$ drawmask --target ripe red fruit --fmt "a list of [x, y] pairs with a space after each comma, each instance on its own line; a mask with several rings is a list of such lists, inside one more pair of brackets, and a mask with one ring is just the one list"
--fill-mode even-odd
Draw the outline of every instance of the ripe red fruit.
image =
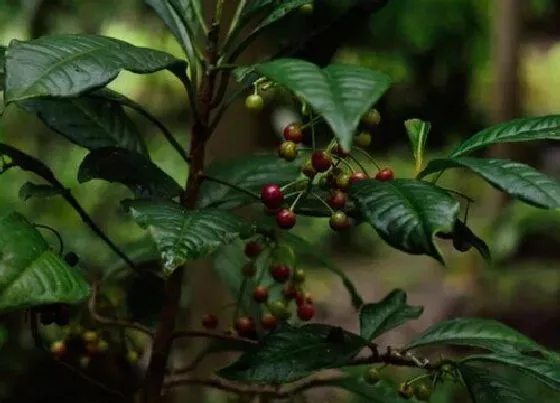
[[392, 170], [388, 168], [383, 168], [376, 174], [375, 179], [379, 181], [389, 181], [395, 178]]
[[297, 306], [300, 306], [306, 304], [312, 304], [313, 300], [311, 294], [308, 292], [303, 293], [299, 292], [296, 294], [295, 301]]
[[201, 322], [203, 327], [209, 329], [215, 329], [218, 325], [218, 319], [215, 315], [211, 314], [207, 314], [202, 317], [202, 318]]
[[311, 158], [312, 164], [314, 168], [317, 172], [326, 172], [331, 168], [332, 164], [332, 160], [331, 156], [323, 151], [318, 151], [313, 153]]
[[261, 286], [257, 286], [253, 291], [253, 298], [255, 302], [260, 303], [265, 303], [268, 298], [268, 289], [265, 287]]
[[296, 214], [292, 210], [286, 209], [280, 209], [276, 214], [276, 221], [279, 228], [284, 229], [290, 229], [294, 227], [296, 223]]
[[350, 176], [349, 181], [351, 183], [355, 183], [362, 180], [368, 179], [368, 177], [365, 173], [361, 172], [355, 172]]
[[235, 324], [235, 329], [240, 336], [245, 337], [251, 337], [255, 333], [256, 329], [253, 319], [247, 316], [243, 316], [238, 318]]
[[346, 229], [350, 226], [350, 223], [348, 217], [344, 212], [340, 211], [335, 211], [331, 216], [329, 223], [331, 228], [335, 231], [340, 231]]
[[295, 160], [297, 156], [297, 146], [294, 142], [290, 141], [285, 141], [279, 146], [278, 150], [278, 154], [282, 159], [283, 157], [286, 161], [290, 162]]
[[258, 242], [254, 241], [250, 241], [245, 244], [245, 250], [244, 248], [245, 255], [249, 258], [254, 258], [258, 257], [262, 250], [262, 247]]
[[290, 271], [291, 271], [289, 267], [285, 265], [272, 265], [269, 269], [271, 275], [275, 281], [279, 283], [283, 283], [287, 281], [290, 276]]
[[308, 321], [312, 319], [315, 313], [315, 309], [313, 304], [305, 303], [297, 307], [297, 315], [300, 320], [304, 321]]
[[268, 209], [274, 209], [279, 208], [284, 200], [284, 194], [281, 189], [279, 185], [275, 184], [267, 184], [262, 187], [261, 192], [261, 199]]
[[295, 286], [292, 284], [285, 284], [282, 291], [283, 295], [286, 299], [290, 300], [295, 298], [297, 294], [297, 290]]
[[285, 127], [283, 131], [283, 135], [285, 140], [290, 141], [296, 144], [302, 143], [303, 139], [303, 132], [301, 127], [302, 126], [296, 123], [294, 123]]
[[329, 198], [327, 202], [328, 202], [329, 206], [335, 210], [340, 210], [344, 208], [346, 201], [346, 195], [340, 190], [336, 190], [332, 191]]
[[273, 314], [269, 313], [264, 314], [261, 319], [261, 324], [264, 329], [267, 330], [272, 330], [276, 327], [278, 323], [278, 320]]

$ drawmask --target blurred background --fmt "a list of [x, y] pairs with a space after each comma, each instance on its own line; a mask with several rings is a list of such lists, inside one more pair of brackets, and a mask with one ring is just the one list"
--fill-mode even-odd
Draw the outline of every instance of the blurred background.
[[[519, 116], [560, 113], [560, 2], [553, 0], [393, 0], [338, 49], [334, 59], [382, 70], [391, 76], [395, 84], [378, 106], [383, 119], [369, 149], [381, 165], [391, 167], [399, 177], [414, 176], [414, 163], [403, 123], [405, 119], [419, 118], [433, 122], [428, 144], [430, 157], [438, 157], [483, 127]], [[559, 348], [560, 312], [560, 213], [540, 210], [507, 200], [479, 179], [455, 169], [444, 174], [441, 184], [470, 195], [477, 201], [470, 208], [469, 222], [474, 231], [490, 245], [495, 262], [489, 268], [475, 251], [460, 254], [441, 242], [448, 266], [444, 268], [429, 258], [410, 256], [387, 247], [369, 227], [361, 226], [343, 235], [333, 234], [324, 220], [302, 221], [296, 230], [325, 250], [351, 277], [367, 302], [378, 300], [395, 287], [407, 290], [410, 304], [426, 306], [424, 316], [383, 338], [380, 343], [399, 345], [438, 320], [458, 316], [480, 316], [498, 319], [553, 349]], [[0, 44], [7, 45], [11, 39], [28, 39], [52, 33], [97, 33], [116, 37], [136, 45], [162, 49], [182, 57], [180, 48], [153, 12], [140, 0], [101, 1], [91, 0], [0, 0]], [[10, 105], [2, 118], [3, 140], [47, 162], [62, 183], [69, 187], [98, 224], [120, 245], [139, 256], [153, 251], [142, 247], [143, 233], [118, 207], [118, 201], [131, 196], [125, 187], [95, 181], [78, 185], [76, 168], [87, 153], [43, 126], [35, 117]], [[36, 352], [21, 314], [5, 318], [11, 329], [9, 344], [0, 351], [0, 402], [83, 402], [112, 401], [112, 397], [75, 372]], [[20, 201], [17, 191], [30, 176], [12, 169], [0, 177], [0, 207], [22, 211], [31, 221], [52, 226], [61, 232], [66, 248], [79, 254], [83, 266], [102, 271], [114, 266], [118, 259], [88, 229], [67, 205], [57, 198]], [[190, 127], [184, 93], [179, 82], [163, 71], [146, 77], [123, 72], [111, 87], [138, 101], [166, 124], [186, 146]], [[257, 150], [270, 150], [279, 142], [269, 117], [256, 119], [246, 112], [240, 100], [227, 113], [210, 145], [209, 160], [246, 155]], [[318, 309], [316, 320], [356, 330], [357, 322], [348, 297], [338, 279], [318, 267], [306, 267]], [[207, 261], [192, 268], [185, 305], [184, 326], [198, 326], [201, 313], [218, 310], [233, 299], [226, 289], [216, 290], [216, 278]], [[560, 174], [560, 148], [554, 143], [542, 142], [534, 145], [508, 146], [488, 150], [488, 155], [516, 159], [559, 178]], [[137, 121], [156, 163], [181, 184], [188, 174], [183, 163], [162, 139], [156, 128]], [[194, 388], [175, 394], [176, 400], [226, 402], [225, 394]], [[274, 37], [258, 41], [242, 59], [247, 64], [274, 51]], [[432, 402], [466, 402], [464, 394], [452, 387], [439, 390]], [[336, 391], [313, 391], [323, 401], [351, 401], [344, 393]], [[555, 402], [546, 391], [528, 384], [540, 402]], [[175, 358], [180, 362], [197, 346], [184, 345]], [[59, 338], [60, 328], [46, 329], [46, 337]], [[114, 299], [126, 298], [116, 289]], [[206, 9], [215, 2], [203, 0]], [[140, 358], [138, 371], [146, 362]]]

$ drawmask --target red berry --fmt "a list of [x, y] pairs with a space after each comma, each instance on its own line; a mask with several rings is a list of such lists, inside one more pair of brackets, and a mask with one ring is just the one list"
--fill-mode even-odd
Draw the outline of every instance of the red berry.
[[66, 351], [66, 345], [64, 341], [56, 341], [51, 344], [51, 353], [57, 358], [63, 355]]
[[273, 265], [269, 268], [271, 276], [273, 277], [275, 281], [279, 283], [283, 283], [287, 281], [290, 276], [290, 269], [288, 266], [284, 265]]
[[303, 293], [299, 292], [296, 294], [295, 301], [297, 306], [300, 306], [304, 304], [312, 304], [313, 300], [311, 294], [308, 292]]
[[368, 177], [365, 173], [361, 172], [355, 172], [350, 176], [349, 181], [351, 183], [355, 183], [362, 180], [368, 179]]
[[380, 170], [375, 177], [376, 180], [383, 181], [389, 181], [395, 178], [392, 170], [388, 168], [384, 168]]
[[284, 209], [280, 209], [276, 214], [276, 221], [279, 228], [284, 229], [290, 229], [294, 227], [296, 223], [296, 214], [292, 210]]
[[204, 315], [201, 322], [202, 322], [202, 326], [208, 329], [215, 329], [218, 325], [218, 319], [215, 315], [211, 314], [207, 314], [205, 315]]
[[281, 189], [279, 185], [275, 184], [267, 184], [262, 187], [261, 192], [261, 199], [268, 209], [272, 209], [279, 208], [284, 200], [284, 194]]
[[265, 303], [268, 298], [268, 289], [262, 286], [258, 286], [254, 289], [253, 294], [253, 298], [255, 302], [260, 303]]
[[344, 208], [346, 201], [346, 195], [340, 190], [333, 190], [328, 200], [328, 202], [329, 206], [335, 210], [340, 210]]
[[264, 329], [267, 330], [272, 330], [276, 327], [278, 323], [278, 320], [273, 314], [269, 313], [264, 314], [261, 319], [261, 324]]
[[262, 250], [262, 247], [258, 242], [254, 241], [250, 241], [245, 244], [245, 255], [249, 258], [254, 258], [258, 257]]
[[312, 164], [314, 168], [317, 172], [326, 172], [331, 168], [332, 164], [332, 160], [331, 156], [323, 151], [318, 151], [313, 153], [311, 158]]
[[344, 150], [340, 144], [336, 144], [332, 149], [332, 153], [342, 158], [343, 158], [350, 155], [350, 152]]
[[279, 146], [278, 150], [278, 154], [280, 157], [285, 159], [285, 160], [290, 162], [295, 160], [297, 156], [297, 146], [294, 142], [290, 141], [285, 141]]
[[295, 123], [288, 125], [283, 131], [283, 135], [285, 140], [290, 141], [296, 144], [301, 143], [303, 140], [303, 132], [301, 127], [302, 126], [296, 123]]
[[313, 304], [305, 303], [297, 307], [297, 315], [300, 320], [304, 321], [308, 321], [312, 319], [315, 313], [315, 309]]
[[294, 299], [297, 294], [297, 290], [293, 284], [285, 284], [285, 285], [283, 288], [282, 292], [285, 298], [289, 300]]
[[340, 211], [335, 211], [331, 216], [330, 221], [329, 223], [331, 228], [335, 231], [340, 231], [346, 229], [350, 226], [350, 223], [348, 217], [344, 212]]
[[243, 316], [238, 318], [235, 325], [235, 329], [240, 336], [245, 337], [250, 337], [254, 334], [256, 329], [255, 324], [252, 318], [245, 316]]

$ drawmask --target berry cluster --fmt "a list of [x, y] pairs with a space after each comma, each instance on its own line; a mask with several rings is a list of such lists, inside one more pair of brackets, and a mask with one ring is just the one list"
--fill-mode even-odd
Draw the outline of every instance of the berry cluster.
[[[432, 387], [424, 382], [412, 381], [404, 381], [399, 384], [398, 393], [401, 398], [408, 400], [414, 397], [417, 401], [429, 401], [432, 394]], [[371, 384], [375, 384], [384, 378], [379, 368], [369, 368], [364, 374], [364, 379]]]

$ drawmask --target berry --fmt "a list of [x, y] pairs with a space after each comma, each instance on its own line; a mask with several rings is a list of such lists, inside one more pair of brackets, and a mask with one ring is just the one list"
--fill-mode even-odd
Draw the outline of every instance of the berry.
[[290, 313], [287, 308], [286, 304], [282, 301], [280, 300], [279, 300], [271, 302], [267, 307], [271, 314], [273, 315], [280, 320], [286, 320], [290, 317]]
[[238, 318], [235, 324], [235, 329], [240, 336], [243, 337], [248, 337], [252, 336], [255, 332], [256, 328], [255, 327], [254, 321], [250, 317], [246, 316], [243, 316]]
[[335, 231], [340, 231], [346, 229], [350, 226], [350, 223], [348, 217], [344, 212], [340, 211], [335, 211], [331, 216], [329, 223], [330, 227]]
[[279, 185], [275, 184], [267, 184], [262, 187], [260, 196], [262, 200], [266, 207], [270, 209], [274, 209], [279, 208], [284, 200], [284, 194], [281, 189]]
[[56, 357], [59, 357], [63, 355], [66, 351], [66, 346], [64, 342], [65, 341], [56, 341], [51, 344], [50, 352]]
[[358, 182], [362, 180], [368, 179], [368, 177], [365, 173], [361, 172], [355, 172], [350, 176], [349, 181], [351, 184], [354, 183]]
[[249, 262], [243, 266], [241, 270], [243, 276], [248, 278], [253, 277], [256, 273], [256, 269], [254, 263], [255, 262]]
[[295, 298], [296, 305], [299, 306], [306, 304], [312, 304], [313, 302], [311, 294], [309, 292], [301, 293], [301, 292], [297, 294]]
[[254, 95], [249, 95], [245, 100], [245, 105], [248, 110], [255, 111], [261, 111], [264, 107], [264, 101], [263, 99], [260, 95], [256, 94], [252, 94]]
[[330, 195], [328, 201], [327, 201], [330, 207], [335, 210], [340, 210], [344, 208], [346, 201], [346, 195], [340, 190], [333, 190]]
[[309, 160], [303, 165], [301, 170], [303, 174], [309, 178], [313, 178], [316, 174], [317, 173], [313, 167], [311, 160]]
[[269, 269], [271, 275], [274, 279], [275, 281], [279, 283], [283, 283], [287, 281], [290, 276], [290, 269], [288, 266], [284, 265], [272, 265]]
[[368, 147], [371, 143], [372, 138], [370, 134], [365, 132], [361, 132], [355, 139], [355, 144], [360, 147], [364, 148]]
[[282, 291], [284, 297], [289, 300], [294, 299], [297, 294], [297, 290], [293, 284], [285, 284]]
[[368, 113], [361, 117], [361, 124], [369, 128], [379, 125], [381, 118], [379, 111], [375, 109], [371, 109]]
[[277, 224], [281, 229], [290, 229], [294, 227], [296, 223], [296, 213], [291, 210], [286, 209], [282, 209], [277, 212], [275, 216]]
[[312, 14], [314, 9], [313, 4], [314, 3], [308, 3], [303, 5], [299, 7], [299, 9], [301, 13], [307, 15]]
[[414, 388], [407, 382], [403, 382], [399, 385], [399, 389], [398, 392], [401, 397], [405, 399], [409, 399], [413, 397], [414, 393]]
[[415, 386], [414, 389], [414, 395], [418, 401], [428, 401], [432, 393], [432, 390], [427, 384], [423, 383], [419, 383], [421, 384]]
[[278, 155], [286, 160], [290, 162], [295, 160], [297, 156], [297, 144], [291, 141], [285, 141], [279, 146], [278, 151]]
[[262, 250], [261, 246], [258, 242], [254, 241], [250, 241], [245, 244], [245, 250], [244, 248], [245, 255], [249, 258], [254, 258], [258, 257]]
[[347, 190], [349, 185], [350, 175], [344, 173], [339, 175], [338, 175], [335, 180], [335, 184], [337, 188], [343, 191]]
[[86, 356], [82, 356], [81, 358], [80, 356], [79, 364], [81, 368], [85, 370], [86, 369], [88, 368], [90, 361], [90, 357]]
[[89, 343], [86, 343], [85, 348], [86, 351], [90, 354], [95, 354], [99, 352], [98, 345], [97, 343], [93, 342]]
[[99, 340], [97, 347], [99, 352], [104, 352], [108, 350], [109, 348], [109, 344], [107, 341], [103, 340]]
[[276, 327], [278, 323], [278, 319], [274, 315], [270, 313], [267, 313], [261, 317], [261, 324], [264, 329], [267, 330], [272, 330]]
[[364, 378], [367, 382], [371, 384], [375, 384], [381, 380], [382, 379], [381, 374], [378, 368], [370, 368], [364, 373]]
[[262, 286], [258, 286], [254, 289], [253, 294], [253, 298], [255, 302], [260, 303], [265, 303], [268, 298], [268, 290], [266, 287]]
[[331, 168], [332, 164], [332, 160], [331, 156], [323, 151], [318, 151], [313, 153], [311, 158], [312, 164], [314, 168], [317, 172], [326, 172]]
[[215, 329], [218, 325], [218, 319], [215, 315], [211, 314], [208, 314], [204, 315], [201, 321], [203, 327], [209, 329]]
[[70, 266], [73, 267], [77, 265], [79, 261], [79, 258], [76, 253], [72, 252], [68, 252], [64, 257], [65, 262]]
[[297, 284], [300, 284], [304, 282], [305, 280], [305, 271], [302, 269], [298, 269], [294, 271], [292, 281]]
[[137, 362], [139, 358], [137, 351], [131, 350], [129, 351], [128, 352], [126, 358], [128, 362], [132, 364]]
[[350, 155], [350, 152], [344, 150], [340, 144], [336, 144], [332, 149], [332, 153], [342, 158], [346, 157]]
[[313, 304], [305, 303], [297, 307], [297, 315], [300, 320], [304, 321], [308, 321], [312, 319], [315, 313], [315, 309]]
[[97, 342], [98, 338], [98, 336], [97, 332], [93, 331], [87, 331], [83, 333], [82, 337], [85, 343], [93, 343]]
[[395, 178], [392, 170], [388, 168], [383, 168], [376, 174], [375, 179], [379, 181], [389, 181]]
[[283, 131], [283, 136], [285, 140], [298, 144], [302, 142], [303, 140], [303, 133], [302, 129], [300, 125], [296, 123], [295, 123], [288, 125]]

